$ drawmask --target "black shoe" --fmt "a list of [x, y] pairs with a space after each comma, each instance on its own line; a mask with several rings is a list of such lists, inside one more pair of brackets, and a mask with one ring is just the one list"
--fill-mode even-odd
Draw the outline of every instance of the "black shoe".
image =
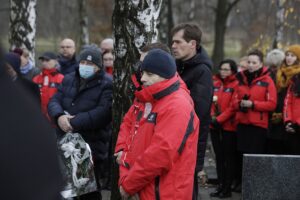
[[223, 190], [222, 185], [219, 185], [214, 192], [210, 193], [210, 197], [219, 197], [219, 195], [222, 191]]
[[222, 199], [224, 198], [228, 198], [232, 196], [231, 191], [229, 190], [223, 190], [219, 195], [218, 197]]

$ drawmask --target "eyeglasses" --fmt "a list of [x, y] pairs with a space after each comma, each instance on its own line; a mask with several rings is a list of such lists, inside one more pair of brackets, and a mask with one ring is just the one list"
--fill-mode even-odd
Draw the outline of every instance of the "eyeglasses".
[[72, 48], [72, 46], [60, 46], [60, 48], [64, 49], [65, 48]]
[[219, 69], [219, 71], [231, 71], [231, 69], [221, 69], [223, 68]]

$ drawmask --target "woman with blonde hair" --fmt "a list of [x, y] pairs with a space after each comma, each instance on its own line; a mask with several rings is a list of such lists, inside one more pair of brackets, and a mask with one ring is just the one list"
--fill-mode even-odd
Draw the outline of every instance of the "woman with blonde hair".
[[300, 123], [300, 112], [299, 108], [300, 98], [300, 45], [291, 45], [286, 52], [286, 58], [282, 68], [278, 71], [277, 76], [277, 86], [285, 86], [287, 91], [285, 97], [283, 111], [283, 117], [285, 125], [286, 135], [285, 133], [286, 139], [286, 148], [287, 154], [293, 154], [300, 155], [300, 131], [299, 127]]

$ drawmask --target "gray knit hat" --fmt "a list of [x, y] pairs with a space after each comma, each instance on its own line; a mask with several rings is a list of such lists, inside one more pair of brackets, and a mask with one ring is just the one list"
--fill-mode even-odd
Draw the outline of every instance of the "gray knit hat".
[[88, 48], [84, 50], [80, 53], [79, 58], [79, 62], [83, 60], [91, 61], [92, 62], [100, 68], [102, 67], [102, 60], [101, 53], [98, 49], [94, 48]]

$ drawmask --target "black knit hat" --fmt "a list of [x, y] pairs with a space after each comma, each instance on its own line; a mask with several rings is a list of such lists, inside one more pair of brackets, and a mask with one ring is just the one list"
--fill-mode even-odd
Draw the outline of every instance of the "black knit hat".
[[19, 74], [20, 72], [21, 60], [19, 55], [15, 53], [11, 52], [10, 52], [5, 55], [5, 59], [6, 63], [7, 63], [12, 66], [15, 71]]
[[89, 48], [85, 49], [80, 53], [79, 58], [79, 62], [83, 60], [91, 61], [92, 62], [100, 68], [101, 66], [102, 68], [102, 64], [101, 51], [97, 50], [99, 49], [93, 48]]
[[153, 49], [148, 52], [143, 61], [141, 65], [141, 70], [144, 71], [150, 72], [158, 75], [164, 78], [169, 79], [173, 77], [175, 75], [176, 71], [176, 64], [174, 58], [168, 53], [160, 49]]

